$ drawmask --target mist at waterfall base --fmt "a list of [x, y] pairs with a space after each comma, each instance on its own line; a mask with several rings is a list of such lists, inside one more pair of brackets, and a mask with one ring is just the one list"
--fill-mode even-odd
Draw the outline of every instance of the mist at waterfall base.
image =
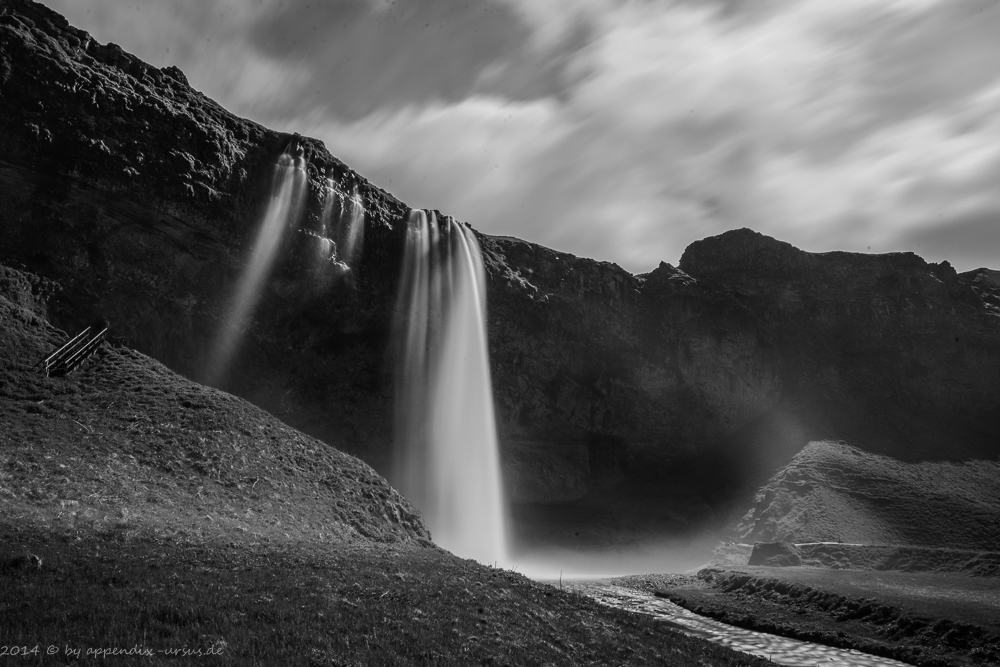
[[676, 537], [651, 535], [644, 538], [624, 541], [618, 545], [591, 545], [575, 547], [559, 546], [535, 547], [512, 556], [511, 562], [518, 572], [538, 581], [602, 579], [610, 577], [649, 573], [677, 573], [694, 571], [706, 567], [713, 555], [713, 550], [721, 543], [717, 534], [705, 532], [696, 536]]
[[432, 213], [411, 210], [407, 223], [405, 256], [397, 305], [396, 450], [393, 481], [422, 514], [435, 542], [457, 555], [490, 564], [508, 564], [506, 516], [501, 480], [485, 324], [485, 276], [478, 242], [470, 229], [445, 216], [440, 220]]
[[250, 256], [222, 322], [206, 365], [205, 384], [218, 384], [223, 378], [236, 352], [261, 295], [264, 282], [269, 276], [286, 231], [295, 225], [303, 209], [308, 188], [308, 180], [305, 160], [300, 151], [295, 154], [283, 153], [274, 167], [270, 196], [261, 225]]

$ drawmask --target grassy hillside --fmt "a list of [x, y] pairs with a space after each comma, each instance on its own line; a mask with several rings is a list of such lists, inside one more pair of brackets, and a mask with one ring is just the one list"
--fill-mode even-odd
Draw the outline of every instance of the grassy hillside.
[[[388, 542], [425, 540], [429, 536], [410, 505], [367, 465], [289, 427], [245, 401], [186, 380], [150, 358], [129, 349], [106, 346], [80, 370], [66, 377], [47, 377], [32, 366], [69, 337], [48, 325], [32, 292], [32, 278], [7, 268], [0, 271], [0, 377], [0, 418], [5, 426], [0, 435], [0, 497], [4, 497], [3, 517], [70, 534], [84, 528], [123, 533], [150, 532], [161, 537], [218, 537], [242, 534], [259, 540], [303, 538], [349, 543], [363, 537]], [[44, 289], [36, 278], [34, 290]]]
[[990, 551], [1000, 544], [1000, 462], [976, 460], [959, 463], [924, 462], [904, 463], [888, 457], [867, 453], [838, 441], [811, 442], [763, 487], [737, 529], [740, 538], [745, 541], [779, 541], [798, 542], [828, 541], [883, 545], [916, 545]]
[[586, 598], [531, 581], [514, 572], [462, 560], [435, 547], [408, 503], [366, 465], [294, 430], [246, 402], [182, 379], [151, 359], [126, 348], [107, 347], [82, 369], [64, 378], [47, 378], [31, 366], [68, 336], [47, 324], [41, 298], [55, 287], [30, 275], [0, 267], [0, 452], [0, 644], [30, 652], [25, 664], [274, 665], [660, 665], [738, 665], [763, 663], [731, 651], [676, 634], [651, 620], [600, 606]]

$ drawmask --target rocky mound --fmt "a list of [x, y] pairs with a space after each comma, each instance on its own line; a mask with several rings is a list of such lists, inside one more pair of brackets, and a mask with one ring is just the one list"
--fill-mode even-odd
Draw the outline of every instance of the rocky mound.
[[235, 536], [257, 540], [305, 539], [332, 542], [427, 542], [428, 533], [408, 503], [367, 465], [292, 429], [246, 401], [184, 379], [152, 359], [129, 348], [105, 346], [79, 370], [62, 377], [47, 377], [35, 364], [69, 338], [44, 320], [44, 300], [57, 286], [29, 274], [0, 266], [0, 401], [0, 499], [0, 520], [25, 528], [32, 524], [71, 535], [85, 528], [123, 537], [150, 531], [159, 536]]
[[[500, 440], [510, 496], [523, 504], [564, 504], [610, 497], [631, 519], [665, 507], [700, 505], [699, 519], [716, 521], [811, 439], [840, 438], [900, 459], [959, 460], [1000, 455], [1000, 298], [993, 271], [964, 274], [909, 254], [807, 253], [749, 230], [738, 230], [692, 244], [676, 267], [666, 264], [637, 277], [614, 265], [580, 258], [514, 239], [481, 237], [489, 281], [489, 337]], [[193, 379], [200, 378], [265, 203], [273, 163], [291, 138], [230, 114], [189, 86], [177, 68], [158, 69], [109, 44], [103, 46], [50, 10], [28, 0], [0, 1], [0, 259], [62, 284], [48, 311], [54, 325], [73, 332], [97, 317], [107, 318], [125, 343]], [[330, 276], [330, 262], [315, 262], [322, 240], [319, 197], [312, 196], [300, 232], [289, 236], [224, 387], [305, 432], [389, 472], [393, 404], [391, 334], [407, 207], [340, 163], [317, 141], [303, 138], [314, 196], [330, 169], [339, 189], [359, 191], [366, 212], [363, 250], [349, 278]]]
[[885, 456], [868, 453], [842, 442], [823, 441], [810, 443], [757, 493], [753, 506], [736, 528], [741, 541], [837, 542], [867, 545], [913, 545], [975, 550], [993, 550], [1000, 541], [1000, 462], [990, 461], [904, 463]]

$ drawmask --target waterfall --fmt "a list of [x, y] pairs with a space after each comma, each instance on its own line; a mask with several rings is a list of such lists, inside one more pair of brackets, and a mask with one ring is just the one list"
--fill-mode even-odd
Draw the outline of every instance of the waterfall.
[[365, 212], [363, 202], [355, 185], [351, 190], [350, 194], [342, 194], [340, 198], [341, 207], [337, 238], [339, 259], [352, 269], [362, 247], [364, 228], [364, 218]]
[[396, 480], [402, 491], [420, 511], [437, 544], [458, 555], [490, 563], [507, 561], [506, 530], [485, 323], [485, 276], [479, 244], [471, 230], [446, 216], [439, 222], [434, 214], [411, 210], [409, 215], [404, 263], [397, 306], [397, 349], [399, 356], [396, 384]]
[[356, 184], [352, 186], [349, 193], [339, 188], [333, 177], [332, 169], [326, 180], [323, 207], [320, 224], [320, 238], [326, 243], [321, 246], [322, 259], [335, 261], [347, 270], [352, 269], [363, 245], [365, 207]]
[[308, 187], [306, 164], [301, 147], [296, 147], [293, 142], [274, 166], [270, 196], [261, 225], [250, 256], [227, 310], [206, 365], [205, 383], [216, 384], [221, 381], [237, 349], [262, 293], [263, 283], [269, 275], [286, 231], [296, 224], [303, 207]]

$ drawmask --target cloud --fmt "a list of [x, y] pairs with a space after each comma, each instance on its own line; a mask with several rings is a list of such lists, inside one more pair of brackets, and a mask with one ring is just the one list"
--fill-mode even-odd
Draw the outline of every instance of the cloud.
[[106, 0], [84, 3], [49, 1], [73, 22], [160, 65], [178, 63], [196, 86], [235, 112], [276, 128], [319, 137], [336, 155], [413, 206], [440, 208], [489, 233], [514, 235], [578, 254], [616, 261], [632, 271], [650, 270], [659, 260], [676, 261], [688, 242], [745, 225], [811, 250], [917, 250], [967, 269], [983, 263], [1000, 266], [999, 252], [982, 247], [982, 222], [1000, 208], [997, 196], [1000, 94], [1000, 5], [993, 0], [694, 0], [490, 0], [485, 2], [360, 0], [319, 3], [253, 3], [143, 2], [133, 11]]
[[307, 84], [300, 76], [296, 76], [296, 64], [273, 59], [257, 53], [246, 43], [246, 35], [263, 11], [260, 3], [229, 1], [208, 3], [191, 0], [141, 0], [127, 4], [110, 0], [79, 2], [72, 0], [45, 0], [45, 4], [66, 16], [70, 23], [89, 32], [100, 42], [114, 42], [156, 67], [176, 66], [184, 71], [192, 85], [236, 113], [267, 122], [279, 121], [278, 117], [262, 118], [259, 111], [273, 106], [267, 103], [268, 97], [299, 93]]
[[[552, 42], [540, 43], [532, 39], [532, 29], [511, 6], [503, 2], [478, 2], [451, 0], [422, 0], [418, 3], [401, 1], [342, 0], [333, 2], [279, 4], [260, 14], [248, 32], [249, 44], [263, 54], [285, 62], [296, 62], [309, 70], [324, 99], [319, 107], [326, 115], [355, 120], [371, 114], [410, 106], [460, 102], [471, 95], [500, 95], [512, 101], [559, 95], [563, 86], [562, 72], [566, 57], [580, 43], [583, 26], [578, 26]], [[295, 113], [294, 105], [317, 106], [313, 100], [291, 98], [276, 112]]]
[[[283, 4], [261, 15], [249, 31], [249, 43], [270, 57], [302, 64], [311, 70], [315, 84], [323, 90], [326, 114], [355, 119], [377, 111], [412, 104], [461, 101], [473, 90], [481, 71], [506, 59], [510, 53], [516, 53], [526, 43], [529, 30], [502, 5], [431, 0], [414, 3], [400, 2], [374, 7], [366, 0], [343, 0], [339, 2]], [[283, 110], [294, 113], [293, 105], [309, 102], [291, 97]]]
[[[756, 183], [758, 196], [771, 203], [772, 229], [782, 238], [798, 237], [800, 243], [815, 249], [835, 247], [850, 250], [915, 250], [908, 239], [926, 238], [919, 252], [968, 267], [993, 255], [990, 263], [1000, 266], [1000, 247], [995, 243], [970, 253], [975, 244], [944, 243], [945, 236], [973, 233], [965, 220], [987, 217], [1000, 210], [1000, 194], [993, 185], [1000, 179], [1000, 80], [990, 88], [916, 116], [888, 121], [846, 144], [843, 150], [819, 160], [795, 151], [765, 155]], [[946, 249], [961, 251], [950, 257], [944, 254]]]

